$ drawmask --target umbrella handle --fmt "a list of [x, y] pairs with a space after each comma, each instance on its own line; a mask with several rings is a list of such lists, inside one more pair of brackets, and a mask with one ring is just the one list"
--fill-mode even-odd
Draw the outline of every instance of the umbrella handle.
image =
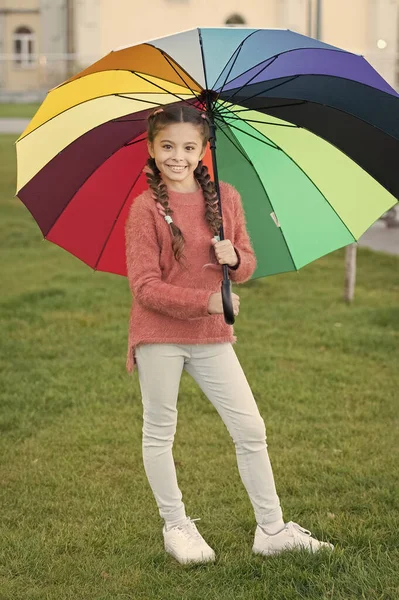
[[225, 322], [230, 325], [233, 325], [235, 321], [232, 299], [231, 282], [228, 277], [228, 265], [224, 264], [223, 267], [224, 278], [222, 282], [221, 291], [223, 307], [224, 315]]
[[[206, 93], [206, 100], [208, 116], [210, 120], [210, 145], [214, 175], [215, 188], [217, 195], [220, 216], [222, 220], [222, 207], [220, 197], [220, 190], [217, 165], [216, 156], [216, 135], [213, 115], [211, 107], [212, 101], [209, 90]], [[233, 325], [235, 321], [232, 299], [231, 282], [229, 279], [228, 266], [227, 264], [223, 264], [223, 279], [221, 289], [222, 302], [225, 322], [230, 325]], [[219, 235], [214, 236], [217, 241], [225, 240], [224, 235], [223, 222], [220, 227]]]

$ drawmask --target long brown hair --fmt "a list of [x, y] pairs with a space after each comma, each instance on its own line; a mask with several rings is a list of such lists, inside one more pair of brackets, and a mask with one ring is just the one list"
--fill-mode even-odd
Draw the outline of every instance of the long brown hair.
[[[148, 142], [152, 144], [157, 134], [166, 126], [172, 123], [178, 123], [182, 122], [191, 123], [199, 128], [204, 150], [210, 136], [210, 129], [208, 119], [201, 116], [206, 114], [188, 105], [166, 106], [155, 110], [148, 116], [147, 135]], [[222, 222], [219, 211], [217, 195], [214, 183], [211, 179], [207, 167], [201, 160], [194, 171], [194, 176], [202, 188], [205, 202], [205, 218], [213, 235], [218, 235]], [[153, 193], [153, 199], [161, 204], [166, 215], [173, 216], [173, 210], [169, 207], [167, 186], [163, 181], [161, 175], [154, 158], [149, 157], [147, 163], [146, 175], [148, 184]], [[185, 240], [182, 232], [173, 221], [170, 225], [172, 236], [172, 247], [175, 259], [181, 264], [180, 258], [185, 258], [184, 253]], [[214, 249], [210, 246], [210, 256], [212, 260], [211, 251]]]

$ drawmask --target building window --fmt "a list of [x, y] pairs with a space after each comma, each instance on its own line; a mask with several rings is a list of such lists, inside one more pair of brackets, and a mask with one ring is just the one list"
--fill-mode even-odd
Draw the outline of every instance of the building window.
[[34, 64], [35, 60], [34, 54], [35, 50], [35, 35], [30, 28], [24, 26], [16, 29], [13, 35], [13, 44], [14, 64], [20, 67], [25, 68], [30, 67]]
[[226, 19], [225, 24], [230, 26], [241, 25], [245, 25], [246, 23], [245, 19], [240, 15], [236, 13], [231, 15]]

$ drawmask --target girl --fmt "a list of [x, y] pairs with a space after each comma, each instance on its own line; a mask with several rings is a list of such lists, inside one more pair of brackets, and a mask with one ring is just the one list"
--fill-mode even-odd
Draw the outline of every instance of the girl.
[[[181, 563], [215, 561], [215, 553], [198, 531], [193, 519], [187, 517], [177, 481], [172, 451], [177, 422], [177, 400], [181, 375], [183, 368], [192, 376], [221, 416], [234, 442], [239, 472], [253, 507], [257, 524], [252, 552], [266, 555], [280, 552], [286, 549], [304, 547], [311, 551], [334, 546], [311, 537], [311, 533], [294, 522], [284, 523], [267, 450], [265, 426], [244, 373], [233, 348], [236, 339], [232, 326], [225, 323], [220, 289], [223, 278], [221, 264], [228, 264], [231, 281], [239, 284], [249, 280], [256, 267], [256, 260], [246, 228], [246, 222], [240, 196], [234, 187], [224, 182], [220, 183], [224, 230], [228, 239], [220, 241], [217, 235], [221, 224], [215, 187], [202, 160], [210, 134], [208, 118], [192, 107], [179, 105], [159, 108], [149, 116], [147, 129], [149, 158], [145, 169], [149, 188], [133, 200], [125, 226], [128, 281], [134, 299], [130, 319], [127, 364], [128, 373], [137, 367], [143, 407], [143, 435], [142, 444], [144, 468], [162, 519], [165, 549]], [[238, 295], [232, 293], [234, 314], [238, 315], [240, 303]]]

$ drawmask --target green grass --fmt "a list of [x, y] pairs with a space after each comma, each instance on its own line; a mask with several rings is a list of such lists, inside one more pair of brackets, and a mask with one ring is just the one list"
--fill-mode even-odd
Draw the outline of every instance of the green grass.
[[215, 565], [182, 566], [164, 552], [160, 517], [143, 469], [141, 449], [142, 407], [137, 371], [132, 379], [124, 371], [130, 295], [126, 279], [93, 270], [57, 246], [45, 241], [30, 214], [14, 195], [15, 173], [14, 135], [0, 137], [0, 217], [1, 273], [0, 322], [1, 450], [0, 600], [188, 600], [301, 600], [397, 600], [399, 587], [398, 442], [399, 258], [359, 248], [356, 296], [352, 307], [343, 303], [344, 253], [342, 249], [294, 273], [256, 280], [234, 288], [241, 298], [241, 311], [234, 327], [239, 340], [235, 348], [268, 429], [268, 446], [285, 520], [293, 520], [336, 545], [335, 552], [315, 555], [292, 551], [269, 559], [251, 554], [255, 521], [250, 501], [238, 474], [233, 442], [215, 409], [187, 373], [183, 372], [179, 397], [179, 418], [174, 450], [178, 478], [188, 516], [201, 518], [197, 526], [218, 556]]
[[0, 118], [32, 118], [38, 109], [41, 103], [37, 103], [17, 104], [16, 103], [4, 104], [0, 103]]

